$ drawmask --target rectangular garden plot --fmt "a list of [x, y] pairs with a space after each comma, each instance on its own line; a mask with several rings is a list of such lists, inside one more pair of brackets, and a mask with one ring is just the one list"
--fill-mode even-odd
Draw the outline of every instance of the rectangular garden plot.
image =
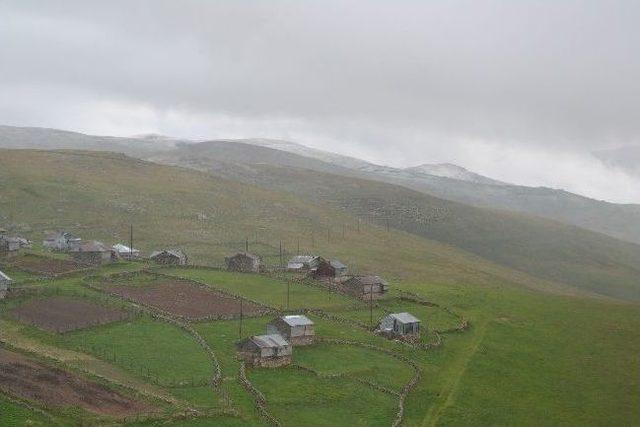
[[12, 311], [13, 316], [19, 320], [45, 330], [60, 333], [113, 322], [127, 318], [129, 313], [124, 310], [99, 305], [84, 299], [65, 297], [50, 297], [33, 299], [19, 306]]
[[[126, 285], [122, 282], [102, 285], [102, 288], [111, 293], [132, 301], [158, 309], [172, 315], [192, 320], [215, 319], [231, 319], [239, 316], [241, 312], [241, 300], [235, 297], [195, 283], [178, 279], [161, 278], [151, 281], [141, 278], [140, 284], [135, 284], [137, 276], [133, 276]], [[266, 313], [270, 309], [242, 299], [242, 316], [254, 316]]]
[[148, 404], [125, 396], [103, 385], [53, 367], [44, 364], [27, 356], [0, 348], [0, 389], [9, 394], [24, 399], [35, 401], [46, 407], [79, 407], [98, 414], [118, 417], [122, 417], [151, 412], [155, 409]]
[[11, 266], [20, 270], [35, 274], [44, 275], [53, 275], [71, 272], [81, 268], [78, 264], [73, 261], [30, 254], [26, 254], [15, 258], [11, 260]]

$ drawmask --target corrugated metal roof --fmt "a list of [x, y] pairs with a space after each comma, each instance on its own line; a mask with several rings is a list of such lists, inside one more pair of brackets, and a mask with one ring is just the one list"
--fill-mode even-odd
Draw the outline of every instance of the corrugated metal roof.
[[154, 251], [151, 253], [150, 258], [153, 258], [157, 256], [162, 254], [166, 254], [181, 258], [185, 257], [185, 255], [181, 250], [175, 249], [171, 249], [173, 250], [168, 250]]
[[303, 315], [286, 315], [281, 317], [282, 320], [286, 323], [291, 326], [304, 326], [313, 325], [314, 323], [307, 317]]
[[7, 281], [12, 281], [12, 279], [4, 273], [5, 272], [0, 271], [0, 280]]
[[109, 252], [110, 250], [104, 243], [97, 241], [89, 241], [87, 242], [83, 242], [72, 252]]
[[309, 263], [318, 258], [318, 256], [308, 255], [299, 255], [295, 256], [289, 260], [289, 263], [303, 263], [301, 264]]
[[330, 261], [330, 265], [335, 268], [338, 269], [345, 269], [348, 267], [338, 260], [334, 260], [336, 259]]
[[255, 336], [251, 337], [251, 341], [253, 341], [258, 347], [263, 348], [276, 348], [289, 346], [289, 344], [281, 335], [277, 334], [269, 334], [267, 335], [263, 335]]
[[405, 324], [410, 323], [418, 323], [421, 321], [409, 313], [405, 312], [402, 313], [396, 313], [390, 314], [390, 316], [396, 319], [400, 322]]
[[141, 252], [137, 249], [133, 248], [133, 249], [123, 244], [118, 243], [112, 247], [115, 250], [119, 253], [132, 253], [130, 252], [136, 253]]

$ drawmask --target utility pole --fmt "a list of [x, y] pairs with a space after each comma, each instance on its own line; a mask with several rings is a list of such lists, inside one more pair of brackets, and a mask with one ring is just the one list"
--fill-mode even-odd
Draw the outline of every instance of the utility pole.
[[280, 241], [279, 246], [279, 252], [280, 266], [282, 269], [283, 265], [283, 260], [282, 245], [282, 241]]
[[347, 225], [343, 224], [342, 229], [342, 237], [343, 241], [345, 238], [346, 226]]
[[299, 256], [300, 252], [300, 240], [298, 237], [297, 242], [297, 253]]
[[244, 300], [240, 299], [240, 313], [239, 332], [239, 337], [241, 340], [242, 336], [243, 316], [243, 301]]
[[311, 247], [313, 248], [315, 247], [314, 240], [314, 232], [312, 229], [311, 234]]
[[287, 310], [289, 309], [290, 301], [290, 280], [287, 280], [287, 299], [286, 306]]
[[357, 223], [357, 232], [360, 233], [360, 218], [358, 218]]
[[373, 327], [373, 308], [372, 304], [373, 298], [373, 291], [372, 293], [373, 288], [371, 284], [370, 287], [370, 327]]
[[129, 246], [130, 252], [130, 260], [134, 259], [133, 258], [133, 226], [134, 225], [130, 224], [130, 248]]
[[331, 230], [330, 227], [328, 227], [327, 232], [327, 238], [328, 243], [330, 243], [331, 237], [331, 232], [330, 234]]
[[247, 236], [245, 243], [245, 253], [248, 253], [249, 244], [249, 240]]

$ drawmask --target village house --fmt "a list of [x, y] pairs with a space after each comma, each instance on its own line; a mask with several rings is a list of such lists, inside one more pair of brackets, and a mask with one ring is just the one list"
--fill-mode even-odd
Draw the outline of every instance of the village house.
[[77, 249], [82, 241], [82, 239], [69, 233], [64, 231], [60, 231], [52, 233], [45, 236], [42, 244], [44, 248], [52, 250], [63, 251], [68, 251], [77, 250]]
[[305, 271], [311, 271], [317, 267], [322, 258], [318, 256], [308, 255], [298, 255], [289, 260], [287, 264], [287, 269], [290, 271], [300, 272]]
[[129, 260], [138, 259], [140, 258], [140, 250], [133, 248], [131, 248], [123, 244], [119, 243], [111, 247], [117, 254], [120, 258]]
[[237, 344], [237, 355], [248, 364], [252, 366], [263, 367], [275, 367], [284, 366], [290, 364], [292, 359], [292, 346], [281, 336], [277, 334], [269, 334], [267, 335], [253, 336], [242, 341]]
[[398, 337], [402, 337], [419, 338], [420, 334], [420, 320], [409, 313], [404, 312], [402, 313], [393, 313], [386, 316], [380, 321], [378, 328], [379, 332], [389, 336]]
[[9, 286], [13, 281], [10, 277], [5, 274], [4, 272], [0, 271], [0, 299], [4, 299], [5, 298], [8, 291]]
[[259, 272], [262, 266], [262, 262], [259, 256], [244, 252], [239, 252], [234, 255], [226, 258], [225, 259], [228, 271], [245, 272], [251, 272], [255, 273]]
[[26, 240], [16, 237], [9, 237], [3, 234], [0, 238], [0, 254], [5, 255], [3, 256], [10, 257], [16, 255], [21, 247], [25, 245]]
[[365, 276], [354, 276], [343, 282], [342, 287], [346, 293], [365, 300], [382, 298], [387, 293], [389, 288], [389, 284], [378, 276], [370, 275]]
[[267, 332], [270, 334], [279, 334], [292, 345], [295, 346], [308, 345], [313, 343], [315, 337], [314, 322], [304, 315], [285, 315], [275, 319], [267, 325]]
[[165, 265], [186, 265], [188, 261], [187, 257], [185, 253], [178, 249], [169, 249], [171, 250], [154, 251], [150, 256], [151, 260], [158, 264]]
[[113, 250], [101, 242], [97, 241], [85, 241], [87, 242], [82, 242], [76, 247], [70, 251], [72, 258], [79, 264], [86, 266], [95, 266], [110, 263], [117, 260], [117, 253]]
[[331, 278], [340, 277], [344, 276], [347, 272], [347, 268], [344, 264], [337, 260], [328, 261], [321, 258], [317, 265], [317, 267], [312, 270], [314, 278]]

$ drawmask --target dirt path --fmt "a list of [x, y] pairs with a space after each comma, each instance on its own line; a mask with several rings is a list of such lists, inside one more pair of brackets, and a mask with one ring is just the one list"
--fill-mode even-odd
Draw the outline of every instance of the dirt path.
[[20, 327], [0, 319], [0, 343], [5, 343], [17, 349], [35, 353], [54, 360], [81, 371], [100, 377], [117, 384], [134, 390], [146, 396], [159, 399], [180, 407], [188, 407], [186, 403], [177, 399], [168, 393], [154, 386], [132, 378], [129, 374], [114, 366], [87, 354], [48, 345], [25, 336], [20, 333]]
[[475, 323], [474, 328], [469, 331], [473, 334], [472, 340], [464, 353], [449, 368], [450, 378], [443, 388], [438, 399], [430, 408], [422, 422], [423, 427], [435, 427], [439, 418], [445, 410], [455, 402], [455, 396], [461, 381], [464, 375], [469, 362], [473, 357], [477, 351], [487, 329], [488, 323], [487, 321], [480, 323]]

